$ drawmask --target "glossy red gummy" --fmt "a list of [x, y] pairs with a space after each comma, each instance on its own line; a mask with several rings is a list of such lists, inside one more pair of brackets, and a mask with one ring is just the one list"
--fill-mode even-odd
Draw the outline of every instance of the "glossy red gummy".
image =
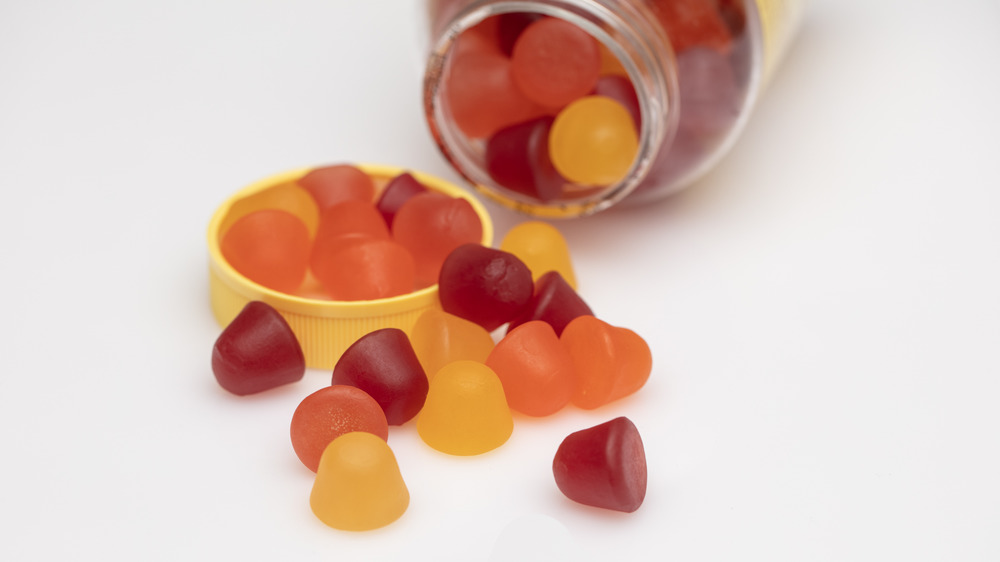
[[491, 331], [519, 316], [530, 301], [533, 291], [531, 272], [521, 260], [510, 253], [476, 244], [465, 244], [455, 249], [442, 264], [439, 279], [439, 298], [445, 311], [478, 324], [487, 330]]
[[599, 425], [573, 433], [566, 437], [559, 447], [553, 461], [553, 472], [557, 486], [569, 499], [589, 506], [631, 513], [639, 508], [645, 497], [647, 485], [647, 468], [643, 444], [636, 426], [627, 417], [619, 417]]
[[305, 359], [299, 343], [284, 318], [271, 306], [259, 301], [250, 301], [222, 332], [215, 343], [212, 356], [212, 370], [218, 382], [223, 388], [236, 395], [249, 395], [300, 380], [305, 372]]
[[332, 385], [344, 384], [357, 387], [369, 394], [383, 408], [388, 425], [400, 425], [415, 417], [424, 404], [428, 389], [428, 379], [405, 333], [397, 328], [385, 328], [368, 333], [359, 339], [345, 351], [334, 367], [332, 378]]
[[565, 327], [574, 319], [580, 316], [593, 315], [591, 308], [585, 302], [557, 271], [549, 271], [542, 275], [535, 283], [533, 295], [523, 314], [510, 322], [507, 331], [509, 332], [521, 324], [534, 320], [540, 320], [550, 324], [557, 335], [561, 335]]
[[411, 197], [428, 191], [425, 186], [408, 173], [403, 173], [389, 181], [380, 195], [376, 205], [386, 224], [390, 227], [397, 212]]
[[566, 180], [557, 172], [549, 157], [548, 137], [554, 118], [550, 116], [545, 116], [510, 126], [500, 130], [490, 137], [487, 143], [484, 156], [487, 170], [490, 175], [499, 185], [541, 201], [550, 201], [560, 197]]

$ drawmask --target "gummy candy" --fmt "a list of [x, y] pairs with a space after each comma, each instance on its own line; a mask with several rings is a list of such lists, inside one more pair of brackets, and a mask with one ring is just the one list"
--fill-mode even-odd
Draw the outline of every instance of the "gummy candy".
[[383, 328], [364, 335], [348, 347], [335, 365], [332, 376], [332, 385], [344, 384], [356, 386], [374, 398], [382, 408], [389, 425], [400, 425], [413, 418], [421, 409], [428, 394], [428, 379], [405, 333], [397, 328]]
[[349, 200], [334, 204], [324, 209], [320, 216], [320, 222], [316, 235], [315, 244], [320, 245], [333, 241], [344, 236], [366, 236], [378, 239], [390, 239], [389, 230], [381, 214], [371, 201]]
[[331, 299], [343, 301], [352, 301], [382, 299], [406, 294], [414, 290], [415, 278], [415, 267], [413, 258], [403, 246], [391, 240], [383, 240], [364, 238], [359, 239], [330, 253], [320, 262], [314, 262], [313, 272]]
[[500, 249], [515, 255], [531, 270], [533, 279], [537, 281], [544, 274], [549, 271], [557, 271], [574, 290], [578, 288], [567, 242], [558, 229], [550, 224], [540, 221], [526, 221], [516, 225], [509, 230], [501, 242]]
[[346, 385], [334, 385], [319, 389], [302, 400], [294, 412], [291, 420], [290, 431], [291, 443], [296, 454], [306, 467], [316, 473], [323, 451], [336, 437], [354, 431], [366, 431], [386, 440], [388, 436], [388, 425], [381, 407], [372, 397], [357, 387]]
[[516, 86], [511, 75], [511, 61], [501, 53], [490, 51], [474, 51], [464, 50], [453, 55], [443, 87], [443, 96], [452, 120], [458, 128], [468, 136], [474, 138], [485, 138], [504, 126], [526, 120], [536, 112], [535, 106]]
[[723, 54], [728, 53], [732, 45], [732, 39], [725, 22], [716, 7], [718, 0], [672, 0], [651, 3], [651, 7], [665, 30], [676, 54], [695, 46], [708, 46]]
[[575, 381], [573, 360], [550, 325], [541, 321], [530, 321], [508, 332], [489, 355], [485, 362], [497, 375], [501, 381], [508, 404], [512, 409], [531, 416], [548, 416], [560, 410], [569, 403], [574, 391]]
[[266, 188], [247, 196], [234, 200], [229, 210], [220, 225], [218, 231], [222, 233], [227, 232], [234, 222], [247, 214], [263, 209], [276, 209], [286, 211], [301, 219], [309, 232], [310, 237], [314, 237], [319, 221], [319, 210], [317, 204], [310, 193], [296, 183], [283, 183]]
[[465, 244], [452, 251], [441, 266], [439, 282], [439, 298], [445, 311], [476, 323], [490, 332], [520, 315], [531, 299], [533, 288], [530, 270], [514, 254], [476, 244]]
[[427, 192], [427, 188], [417, 180], [410, 173], [403, 173], [390, 180], [382, 191], [376, 204], [377, 209], [381, 214], [386, 225], [391, 226], [395, 215], [405, 202], [415, 195]]
[[677, 68], [681, 103], [684, 109], [680, 116], [679, 127], [685, 131], [690, 131], [703, 136], [726, 131], [733, 125], [739, 116], [741, 96], [732, 67], [728, 58], [711, 49], [696, 46], [678, 57]]
[[482, 327], [474, 323], [436, 308], [431, 308], [420, 314], [411, 331], [410, 341], [419, 360], [429, 378], [448, 363], [460, 360], [468, 360], [484, 362], [494, 347], [494, 342], [490, 334]]
[[469, 202], [464, 199], [433, 192], [429, 192], [411, 197], [397, 212], [392, 225], [392, 237], [412, 253], [416, 266], [416, 280], [418, 285], [425, 286], [437, 282], [441, 264], [452, 250], [465, 243], [479, 243], [482, 238], [483, 228], [478, 216]]
[[417, 419], [417, 430], [422, 440], [434, 449], [448, 454], [465, 456], [481, 454], [499, 447], [508, 440], [513, 430], [513, 419], [505, 398], [503, 386], [495, 373], [484, 364], [472, 361], [457, 361], [447, 365], [436, 373], [433, 377], [424, 407]]
[[548, 151], [548, 137], [554, 118], [550, 116], [544, 116], [533, 120], [509, 126], [496, 132], [488, 139], [484, 155], [486, 168], [492, 179], [505, 188], [524, 194], [541, 201], [551, 201], [560, 197], [566, 180], [558, 173], [552, 163]]
[[356, 167], [348, 164], [340, 164], [312, 169], [299, 179], [297, 183], [309, 192], [316, 201], [321, 211], [335, 204], [350, 200], [373, 201], [375, 190], [374, 183], [370, 176]]
[[351, 432], [338, 437], [328, 445], [322, 455], [310, 496], [310, 506], [314, 514], [325, 524], [336, 529], [352, 531], [362, 531], [380, 528], [398, 519], [406, 510], [409, 504], [409, 493], [401, 474], [395, 456], [384, 439], [367, 432]]
[[553, 164], [560, 174], [574, 182], [587, 185], [610, 185], [622, 180], [630, 168], [638, 150], [638, 139], [632, 118], [628, 110], [615, 100], [602, 96], [587, 96], [578, 99], [570, 104], [558, 114], [552, 126], [549, 138], [549, 151]]
[[300, 380], [305, 372], [305, 359], [299, 343], [284, 318], [270, 305], [259, 301], [252, 301], [247, 303], [241, 311], [224, 329], [214, 344], [211, 363], [213, 372], [220, 386], [234, 394], [248, 395]]
[[592, 311], [586, 303], [561, 276], [557, 271], [549, 271], [536, 281], [532, 298], [522, 315], [512, 320], [508, 327], [508, 332], [527, 321], [540, 320], [550, 325], [557, 335], [561, 335], [567, 325], [578, 316], [593, 315]]
[[651, 374], [652, 362], [649, 347], [643, 339], [631, 330], [612, 326], [592, 316], [581, 316], [574, 319], [565, 327], [560, 337], [573, 359], [574, 371], [577, 377], [576, 391], [572, 400], [573, 404], [584, 409], [593, 409], [633, 393], [643, 386]]
[[521, 32], [514, 45], [511, 57], [511, 73], [518, 88], [532, 101], [547, 107], [560, 107], [590, 92], [599, 78], [601, 65], [601, 57], [597, 41], [589, 34], [573, 24], [557, 18], [543, 18], [530, 24]]
[[236, 221], [220, 238], [220, 249], [225, 260], [237, 271], [248, 279], [270, 289], [291, 294], [303, 283], [308, 267], [311, 245], [309, 232], [301, 219], [286, 211], [274, 209], [263, 209], [247, 214]]
[[553, 473], [558, 488], [571, 500], [590, 506], [629, 513], [636, 511], [641, 505], [645, 497], [647, 485], [647, 468], [643, 444], [635, 425], [627, 417], [619, 417], [596, 426], [572, 433], [563, 440], [556, 453], [553, 462]]
[[627, 77], [619, 75], [607, 75], [600, 78], [591, 94], [607, 97], [616, 101], [627, 109], [632, 118], [635, 130], [637, 131], [641, 130], [641, 114], [639, 101], [633, 84]]
[[499, 49], [507, 56], [511, 56], [517, 40], [521, 34], [529, 25], [543, 17], [541, 14], [528, 12], [511, 12], [501, 14], [493, 18], [489, 18], [485, 21], [491, 20], [495, 21], [496, 29], [494, 31]]

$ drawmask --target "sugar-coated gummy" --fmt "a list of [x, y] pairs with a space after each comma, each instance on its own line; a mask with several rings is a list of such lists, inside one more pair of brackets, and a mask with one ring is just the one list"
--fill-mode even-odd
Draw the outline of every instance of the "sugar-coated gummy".
[[331, 384], [353, 385], [363, 390], [374, 398], [382, 408], [389, 425], [401, 425], [416, 416], [423, 406], [428, 392], [428, 380], [406, 334], [398, 328], [383, 328], [364, 335], [351, 345], [342, 355], [334, 367]]
[[635, 425], [627, 417], [618, 417], [602, 424], [572, 433], [563, 440], [556, 453], [553, 462], [553, 473], [558, 488], [571, 500], [594, 507], [631, 513], [640, 507], [645, 498], [647, 486], [647, 467], [643, 443]]
[[317, 471], [322, 453], [333, 440], [341, 435], [354, 431], [365, 431], [376, 435], [384, 440], [388, 439], [388, 425], [381, 406], [370, 396], [359, 388], [348, 385], [332, 385], [320, 389], [304, 398], [294, 411], [290, 426], [290, 436], [293, 450], [304, 465], [314, 472]]
[[312, 511], [324, 524], [337, 529], [351, 531], [366, 531], [386, 526], [401, 517], [408, 507], [410, 497], [395, 456], [386, 441], [375, 435], [365, 432], [350, 432], [336, 438], [326, 448], [321, 457], [309, 500]]
[[256, 393], [300, 380], [304, 376], [306, 365], [301, 346], [285, 320], [273, 307], [261, 301], [250, 301], [226, 327], [217, 339], [213, 348], [211, 364], [216, 379], [223, 388], [236, 395], [247, 395]]

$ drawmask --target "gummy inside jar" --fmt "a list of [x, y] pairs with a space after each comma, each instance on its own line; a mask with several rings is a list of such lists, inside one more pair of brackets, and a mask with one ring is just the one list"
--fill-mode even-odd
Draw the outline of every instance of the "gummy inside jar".
[[[614, 56], [613, 49], [573, 23], [553, 16], [528, 11], [495, 14], [459, 33], [446, 54], [436, 92], [438, 130], [461, 171], [474, 182], [488, 184], [511, 200], [546, 206], [599, 200], [629, 178], [641, 148], [643, 119], [665, 117], [642, 115], [636, 83], [626, 68], [631, 66]], [[708, 160], [731, 135], [744, 108], [751, 78], [751, 49], [743, 0], [653, 0], [643, 3], [668, 34], [675, 55], [678, 90], [670, 101], [676, 124], [637, 189], [642, 192], [656, 186], [683, 182], [704, 170]], [[438, 27], [467, 2], [438, 2]]]

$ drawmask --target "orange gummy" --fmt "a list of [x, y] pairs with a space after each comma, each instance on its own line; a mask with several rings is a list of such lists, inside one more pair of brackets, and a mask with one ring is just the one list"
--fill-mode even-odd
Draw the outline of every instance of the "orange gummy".
[[477, 324], [435, 308], [431, 308], [420, 314], [411, 331], [410, 340], [414, 350], [427, 376], [431, 378], [444, 366], [454, 361], [465, 360], [484, 362], [494, 347], [494, 342], [489, 332]]
[[322, 388], [303, 399], [294, 412], [291, 420], [290, 433], [293, 449], [304, 465], [314, 472], [318, 469], [321, 456], [329, 443], [341, 435], [354, 431], [365, 431], [376, 435], [385, 441], [388, 436], [388, 423], [381, 407], [378, 402], [364, 391], [354, 386], [346, 385], [333, 385]]
[[323, 261], [314, 261], [313, 273], [331, 299], [346, 301], [369, 300], [393, 297], [409, 293], [414, 289], [415, 273], [414, 261], [408, 250], [394, 241], [359, 237], [324, 256]]
[[513, 430], [513, 419], [505, 397], [503, 386], [495, 373], [486, 365], [473, 361], [456, 361], [439, 370], [431, 381], [425, 404], [417, 419], [417, 431], [423, 441], [436, 450], [449, 454], [466, 456], [481, 454], [499, 447], [508, 440]]
[[575, 290], [577, 289], [576, 279], [567, 243], [565, 239], [556, 227], [542, 221], [526, 221], [512, 227], [501, 241], [500, 249], [515, 255], [531, 270], [534, 282], [548, 271], [557, 271], [568, 284]]
[[326, 447], [321, 458], [310, 497], [310, 506], [315, 515], [325, 524], [336, 529], [355, 531], [371, 530], [385, 526], [398, 519], [407, 509], [409, 502], [409, 493], [401, 474], [395, 456], [384, 439], [367, 432], [350, 432], [338, 437]]
[[485, 138], [503, 127], [526, 120], [537, 112], [536, 106], [516, 86], [511, 75], [511, 62], [503, 54], [491, 49], [479, 49], [478, 42], [468, 41], [468, 46], [456, 51], [450, 62], [443, 86], [443, 99], [451, 119], [462, 132], [471, 138]]
[[313, 169], [296, 182], [309, 192], [315, 200], [321, 211], [331, 206], [344, 201], [351, 200], [373, 201], [375, 192], [375, 186], [371, 177], [356, 167], [348, 164], [339, 164]]
[[287, 211], [272, 209], [262, 209], [245, 215], [233, 223], [220, 239], [220, 249], [225, 260], [241, 274], [250, 280], [271, 289], [286, 293], [294, 293], [303, 282], [308, 267], [311, 244], [309, 232], [302, 220]]
[[399, 210], [393, 219], [392, 237], [410, 252], [416, 265], [416, 280], [419, 287], [436, 283], [444, 259], [458, 246], [468, 243], [481, 243], [483, 228], [478, 216], [469, 202], [464, 199], [433, 192], [428, 192], [413, 196]]
[[611, 185], [625, 178], [638, 152], [638, 137], [631, 114], [621, 103], [604, 96], [587, 96], [578, 99], [567, 106], [557, 115], [550, 131], [548, 148], [553, 165], [564, 178], [583, 185]]
[[562, 332], [560, 338], [572, 358], [576, 380], [576, 388], [571, 402], [580, 408], [593, 409], [633, 393], [643, 386], [650, 376], [652, 365], [652, 359], [649, 347], [643, 339], [631, 330], [613, 326], [592, 316], [580, 316], [571, 321]]
[[560, 107], [591, 92], [598, 79], [601, 69], [601, 57], [598, 41], [575, 25], [557, 18], [542, 18], [528, 25], [520, 35], [514, 45], [511, 60], [511, 73], [517, 86], [530, 100], [547, 107]]
[[507, 401], [511, 409], [532, 416], [546, 416], [557, 412], [569, 403], [574, 393], [575, 380], [573, 359], [549, 323], [535, 320], [524, 323], [510, 332], [500, 341], [489, 355], [485, 364], [495, 371], [501, 381]]

